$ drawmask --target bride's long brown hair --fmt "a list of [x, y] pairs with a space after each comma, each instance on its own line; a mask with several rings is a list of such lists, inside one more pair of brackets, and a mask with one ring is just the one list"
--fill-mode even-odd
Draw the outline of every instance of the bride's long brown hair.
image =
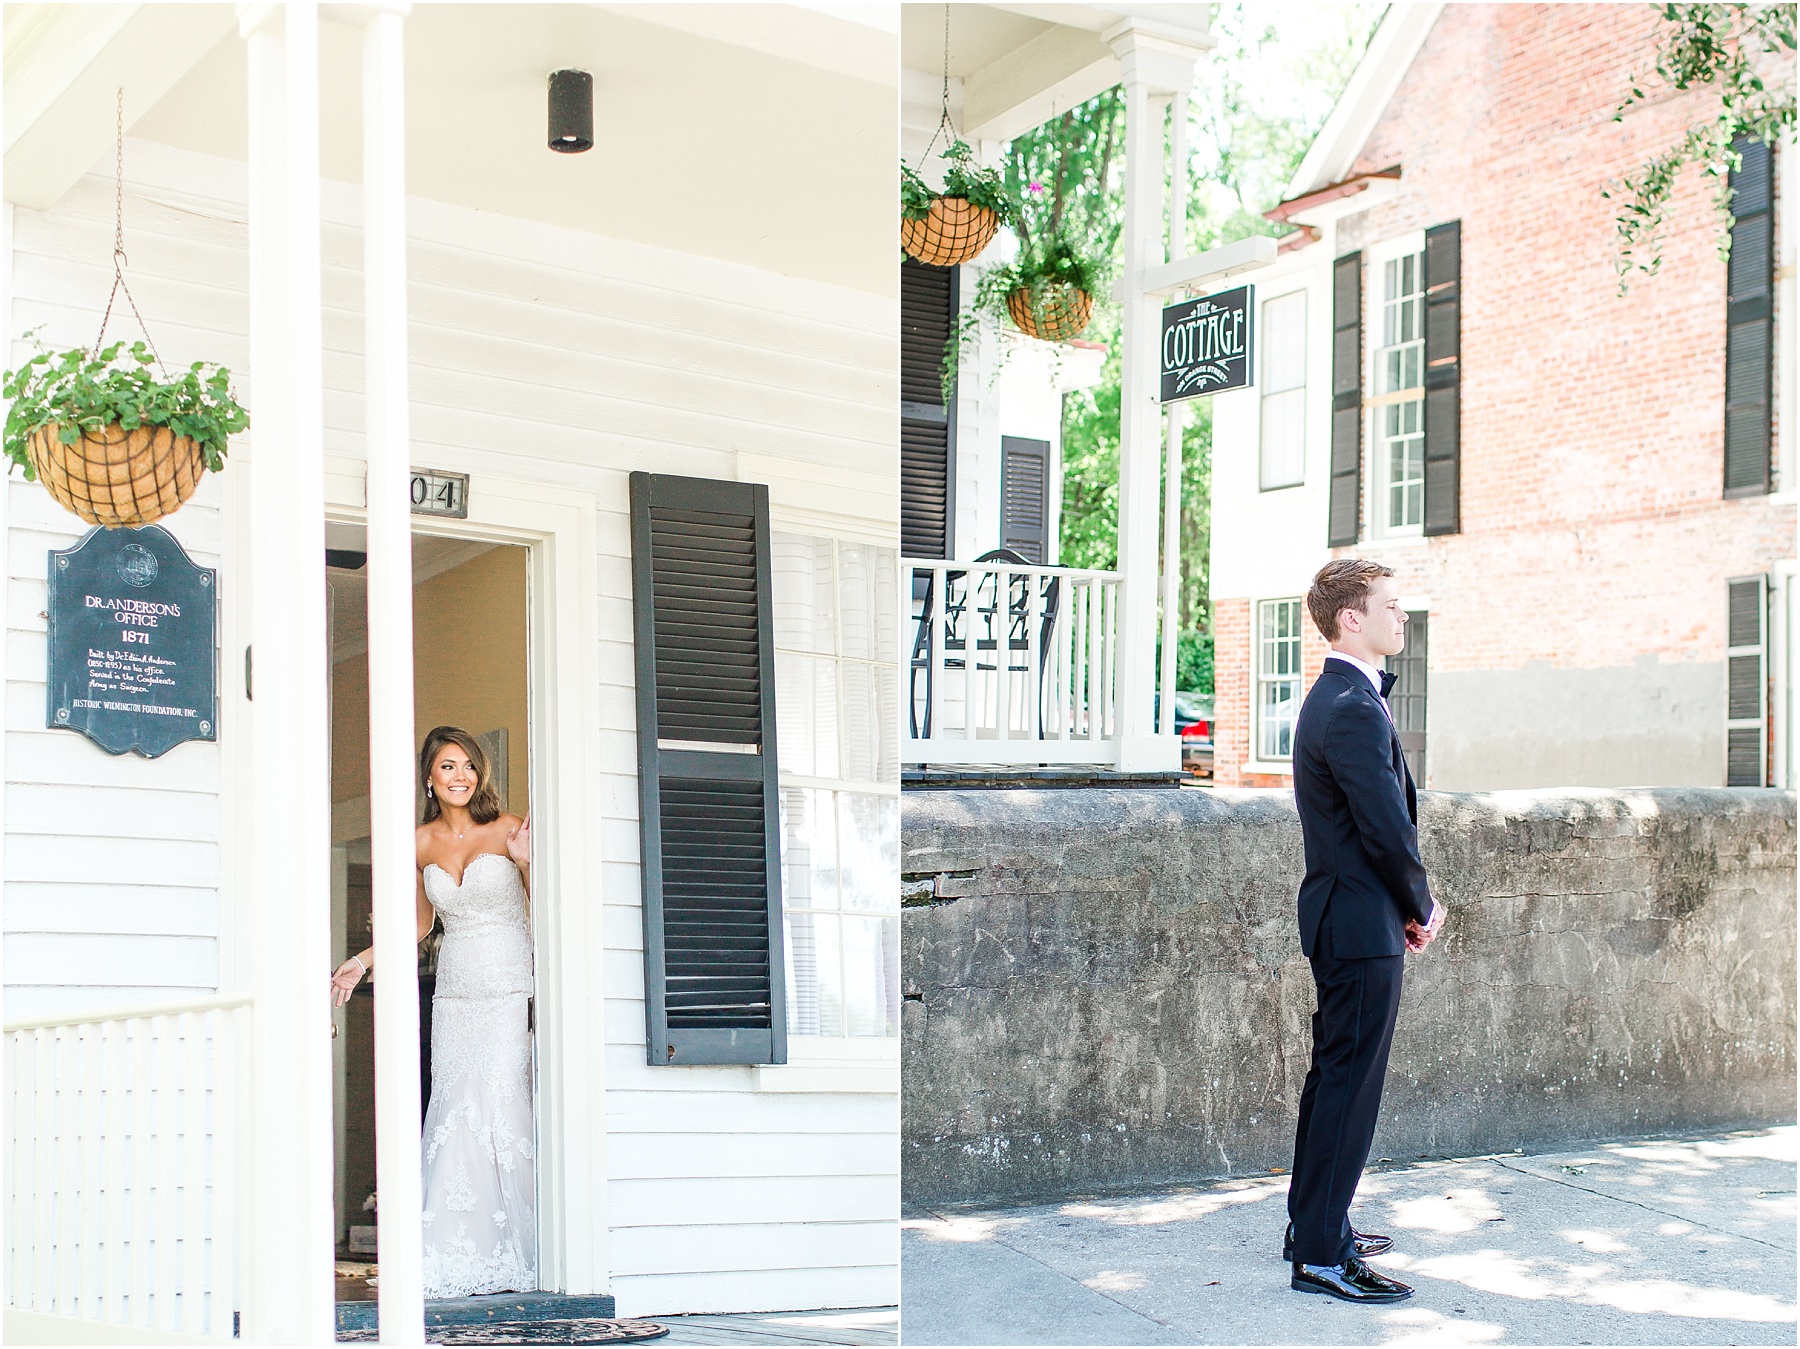
[[503, 811], [486, 752], [477, 740], [462, 728], [444, 725], [433, 728], [426, 736], [419, 760], [420, 783], [426, 788], [422, 823], [429, 823], [441, 817], [440, 804], [429, 789], [432, 767], [438, 753], [447, 745], [454, 744], [466, 753], [478, 780], [467, 807], [474, 821], [483, 825], [493, 822]]

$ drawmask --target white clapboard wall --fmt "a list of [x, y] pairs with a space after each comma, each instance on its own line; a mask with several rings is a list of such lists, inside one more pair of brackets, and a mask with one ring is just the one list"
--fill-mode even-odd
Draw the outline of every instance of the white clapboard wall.
[[[783, 1075], [750, 1068], [650, 1068], [645, 1064], [627, 475], [634, 470], [771, 481], [777, 528], [882, 541], [898, 537], [895, 299], [432, 203], [410, 206], [414, 463], [577, 486], [598, 496], [601, 751], [605, 764], [600, 827], [610, 1287], [623, 1314], [892, 1304], [897, 1298], [897, 1094], [874, 1089], [898, 1060], [892, 1043], [796, 1042], [795, 1061], [824, 1065]], [[184, 745], [160, 761], [108, 757], [74, 734], [43, 729], [44, 553], [81, 533], [37, 488], [13, 483], [9, 547], [5, 926], [9, 1016], [214, 989], [232, 962], [230, 905], [249, 898], [221, 893], [222, 747]], [[245, 370], [248, 358], [243, 166], [141, 142], [127, 142], [126, 230], [134, 292], [170, 364], [205, 357]], [[51, 345], [91, 342], [109, 280], [113, 185], [90, 175], [49, 212], [16, 211], [12, 335], [41, 322]], [[326, 453], [360, 458], [362, 409], [359, 206], [349, 187], [327, 183], [324, 252]], [[201, 564], [218, 565], [224, 532], [221, 482], [211, 480], [171, 526]], [[254, 382], [240, 381], [254, 414]], [[237, 677], [228, 651], [220, 677]]]

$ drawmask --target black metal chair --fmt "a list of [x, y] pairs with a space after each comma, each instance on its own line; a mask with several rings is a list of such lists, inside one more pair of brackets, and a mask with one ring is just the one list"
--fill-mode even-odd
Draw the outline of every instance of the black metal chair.
[[[1028, 672], [1029, 663], [1014, 664], [1012, 652], [1029, 652], [1030, 597], [1037, 578], [1029, 575], [1011, 577], [1005, 602], [1005, 657], [1000, 656], [1001, 640], [998, 631], [1002, 606], [996, 573], [985, 574], [991, 581], [983, 604], [983, 581], [976, 581], [972, 598], [964, 570], [945, 571], [944, 635], [945, 669], [964, 669], [973, 637], [974, 670], [998, 670], [1003, 659], [1009, 672]], [[921, 602], [910, 660], [909, 719], [913, 738], [930, 738], [934, 695], [930, 657], [930, 636], [936, 608], [935, 573], [915, 578], [915, 598]], [[1040, 618], [1038, 676], [1038, 734], [1043, 734], [1042, 680], [1060, 604], [1060, 577], [1051, 576], [1044, 590]], [[1035, 565], [1013, 549], [994, 549], [974, 560], [979, 563], [996, 562], [1021, 566]], [[964, 618], [984, 623], [986, 636], [963, 631]], [[921, 673], [925, 684], [922, 736], [918, 692]], [[992, 652], [991, 664], [982, 662], [982, 652]], [[960, 593], [955, 589], [958, 581], [965, 582]]]

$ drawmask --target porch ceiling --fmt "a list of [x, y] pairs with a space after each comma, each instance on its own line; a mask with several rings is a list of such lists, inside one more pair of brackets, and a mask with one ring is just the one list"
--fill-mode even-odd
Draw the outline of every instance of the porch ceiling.
[[[789, 5], [648, 5], [415, 3], [406, 25], [408, 187], [412, 195], [702, 255], [880, 294], [898, 289], [891, 242], [898, 140], [895, 115], [897, 35], [872, 24]], [[191, 66], [128, 127], [133, 136], [240, 161], [247, 157], [245, 56], [226, 4], [166, 8], [227, 15], [224, 36], [209, 36]], [[354, 182], [361, 176], [360, 28], [328, 20], [321, 31], [321, 161], [326, 177]], [[560, 67], [580, 67], [594, 74], [596, 145], [588, 154], [562, 155], [546, 149], [546, 75]], [[111, 149], [112, 90], [123, 77], [132, 120], [132, 69], [89, 56], [65, 83], [83, 102], [104, 102], [104, 136], [60, 140], [65, 164], [75, 151], [89, 169]], [[76, 6], [7, 6], [8, 36], [45, 22], [40, 12]], [[18, 137], [8, 130], [8, 199], [39, 205], [14, 193]], [[122, 34], [121, 6], [93, 6]], [[78, 169], [57, 186], [49, 173], [53, 200], [80, 175]]]
[[[961, 131], [966, 139], [1007, 140], [1119, 83], [1120, 62], [1102, 35], [1126, 19], [1135, 19], [1192, 45], [1211, 47], [1208, 4], [1122, 2], [1109, 4], [1051, 3], [950, 4], [949, 8], [949, 75], [961, 85]], [[940, 79], [945, 67], [944, 5], [911, 2], [902, 6], [900, 56], [905, 71]]]

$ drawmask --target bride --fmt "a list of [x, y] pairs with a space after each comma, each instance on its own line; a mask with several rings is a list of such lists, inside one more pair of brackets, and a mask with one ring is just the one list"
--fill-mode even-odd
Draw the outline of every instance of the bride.
[[[438, 915], [445, 920], [431, 1018], [431, 1085], [423, 1132], [424, 1294], [439, 1298], [537, 1288], [528, 1000], [534, 988], [529, 924], [530, 821], [502, 811], [485, 752], [475, 738], [459, 728], [442, 725], [428, 732], [420, 756], [420, 775], [425, 794], [423, 822], [415, 831], [419, 941], [424, 941]], [[339, 965], [332, 978], [335, 1005], [342, 1005], [371, 967], [372, 946]]]

